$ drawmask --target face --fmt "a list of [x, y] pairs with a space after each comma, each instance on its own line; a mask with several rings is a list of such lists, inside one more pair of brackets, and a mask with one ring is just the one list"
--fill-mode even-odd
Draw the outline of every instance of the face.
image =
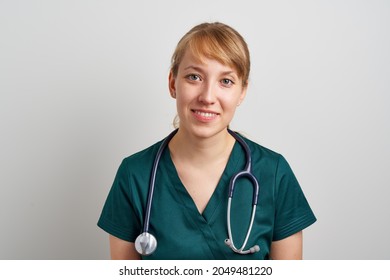
[[178, 115], [180, 119], [180, 132], [189, 134], [198, 137], [210, 137], [222, 133], [226, 133], [226, 129], [233, 117], [237, 106], [241, 103], [245, 96], [246, 92], [246, 86], [244, 86], [235, 69], [212, 59], [204, 58], [200, 61], [193, 56], [191, 52], [187, 51], [184, 56], [179, 66], [176, 78], [171, 73], [169, 77], [169, 88], [172, 97], [176, 98]]

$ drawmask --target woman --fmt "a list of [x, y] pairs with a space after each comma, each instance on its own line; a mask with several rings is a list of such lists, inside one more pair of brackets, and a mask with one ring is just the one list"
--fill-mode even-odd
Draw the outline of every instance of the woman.
[[[244, 40], [233, 28], [221, 23], [205, 23], [194, 27], [179, 42], [173, 55], [169, 81], [169, 92], [176, 101], [179, 122], [177, 131], [162, 152], [156, 175], [148, 231], [156, 237], [158, 247], [152, 253], [142, 251], [151, 245], [143, 239], [137, 249], [149, 255], [141, 258], [150, 259], [302, 259], [302, 230], [316, 221], [300, 187], [288, 164], [282, 156], [245, 138], [243, 146], [227, 131], [236, 109], [244, 99], [247, 91], [250, 66], [249, 50]], [[141, 259], [135, 245], [137, 237], [144, 229], [150, 179], [155, 158], [161, 143], [160, 142], [125, 159], [121, 164], [97, 225], [110, 234], [111, 258], [116, 259]], [[246, 166], [245, 144], [249, 148], [252, 161], [251, 170], [259, 183], [260, 190], [252, 228], [247, 241], [245, 241], [252, 214], [253, 181], [244, 178], [237, 180], [229, 218], [227, 218], [229, 179]], [[231, 228], [231, 236], [228, 229], [228, 223]], [[241, 244], [246, 244], [240, 252]]]

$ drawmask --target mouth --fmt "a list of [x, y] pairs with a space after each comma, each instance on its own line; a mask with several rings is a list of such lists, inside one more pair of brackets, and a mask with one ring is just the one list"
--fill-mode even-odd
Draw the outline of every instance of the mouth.
[[200, 120], [203, 121], [210, 121], [215, 119], [219, 114], [211, 111], [197, 110], [191, 110], [195, 117]]

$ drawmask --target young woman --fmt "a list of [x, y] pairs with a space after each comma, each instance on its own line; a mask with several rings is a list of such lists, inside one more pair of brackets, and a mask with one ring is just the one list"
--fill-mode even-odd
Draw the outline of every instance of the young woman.
[[[281, 155], [232, 132], [228, 128], [237, 108], [244, 99], [247, 91], [250, 66], [250, 58], [247, 44], [238, 32], [223, 23], [205, 23], [194, 27], [180, 40], [173, 55], [169, 81], [169, 90], [177, 105], [178, 127], [163, 143], [159, 142], [144, 150], [124, 159], [119, 169], [97, 225], [110, 234], [111, 258], [118, 259], [302, 259], [302, 230], [317, 221], [289, 165]], [[239, 172], [248, 169], [255, 179], [245, 173], [236, 180], [230, 180]], [[235, 181], [235, 192], [229, 191], [231, 181]], [[154, 187], [150, 186], [151, 180], [155, 182]]]

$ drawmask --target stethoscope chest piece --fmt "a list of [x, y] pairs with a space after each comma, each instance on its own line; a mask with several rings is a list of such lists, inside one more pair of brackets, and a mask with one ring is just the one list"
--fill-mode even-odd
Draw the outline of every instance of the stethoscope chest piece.
[[135, 241], [135, 247], [138, 253], [144, 256], [146, 256], [150, 255], [156, 250], [157, 246], [157, 241], [155, 237], [151, 234], [147, 232], [143, 232], [143, 233], [139, 235]]

